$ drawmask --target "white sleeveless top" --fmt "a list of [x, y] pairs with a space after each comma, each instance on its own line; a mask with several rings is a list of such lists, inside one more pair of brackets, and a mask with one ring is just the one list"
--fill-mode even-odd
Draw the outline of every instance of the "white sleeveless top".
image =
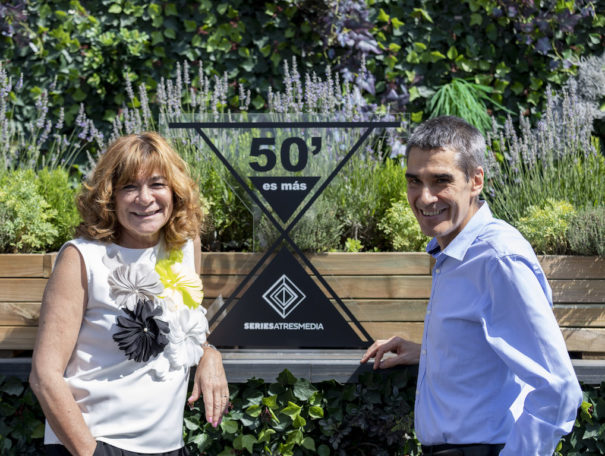
[[[182, 249], [182, 257], [164, 264], [163, 275], [155, 271], [157, 261], [169, 258], [162, 242], [149, 249], [129, 249], [117, 245], [82, 239], [77, 239], [67, 242], [79, 250], [85, 263], [88, 282], [88, 302], [74, 351], [68, 363], [64, 376], [94, 438], [125, 450], [143, 453], [169, 452], [185, 445], [182, 438], [183, 414], [188, 384], [189, 366], [197, 364], [202, 354], [201, 344], [205, 341], [208, 328], [204, 308], [191, 306], [192, 299], [201, 304], [201, 281], [195, 272], [193, 242], [189, 240]], [[45, 433], [45, 444], [61, 444], [47, 422]], [[155, 344], [146, 343], [149, 330], [155, 337]]]

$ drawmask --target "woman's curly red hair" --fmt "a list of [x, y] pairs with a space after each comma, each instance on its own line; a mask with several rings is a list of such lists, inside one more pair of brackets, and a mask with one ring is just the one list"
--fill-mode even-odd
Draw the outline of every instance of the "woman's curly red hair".
[[115, 191], [140, 176], [158, 172], [165, 177], [173, 193], [173, 211], [169, 220], [162, 230], [168, 249], [180, 248], [189, 239], [193, 239], [199, 235], [203, 216], [201, 208], [198, 186], [191, 177], [187, 165], [162, 136], [152, 131], [119, 137], [99, 159], [91, 175], [80, 191], [76, 202], [83, 221], [77, 229], [77, 235], [90, 239], [108, 242], [116, 242], [120, 235], [120, 225], [117, 219], [115, 208]]

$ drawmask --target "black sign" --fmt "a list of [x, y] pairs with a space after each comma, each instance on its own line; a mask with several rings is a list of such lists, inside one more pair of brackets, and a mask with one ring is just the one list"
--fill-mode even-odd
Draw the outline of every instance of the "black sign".
[[[279, 234], [261, 258], [210, 320], [211, 332], [209, 339], [215, 345], [225, 347], [336, 348], [365, 348], [372, 339], [328, 283], [291, 238], [292, 230], [316, 200], [376, 128], [399, 127], [399, 122], [178, 122], [168, 123], [171, 129], [193, 129], [239, 183]], [[223, 141], [221, 151], [210, 137], [229, 130], [229, 141]], [[335, 155], [335, 147], [342, 153]]]

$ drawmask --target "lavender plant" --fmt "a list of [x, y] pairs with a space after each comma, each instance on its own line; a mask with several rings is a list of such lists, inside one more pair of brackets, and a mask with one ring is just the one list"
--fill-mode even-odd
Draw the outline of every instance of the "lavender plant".
[[23, 125], [13, 121], [17, 110], [21, 108], [15, 101], [15, 94], [20, 92], [23, 88], [23, 74], [16, 83], [11, 80], [0, 61], [0, 170], [23, 168], [29, 169], [58, 168], [69, 168], [74, 162], [79, 152], [92, 145], [99, 149], [104, 147], [103, 135], [87, 117], [82, 104], [76, 120], [76, 127], [69, 136], [62, 133], [64, 125], [64, 109], [60, 108], [58, 115], [55, 119], [49, 111], [49, 92], [54, 91], [53, 87], [41, 91], [36, 102], [36, 119]]
[[[171, 121], [196, 120], [251, 120], [257, 115], [249, 112], [250, 90], [243, 84], [230, 83], [226, 75], [209, 79], [199, 65], [196, 77], [191, 76], [191, 69], [186, 62], [180, 66], [174, 79], [162, 79], [158, 85], [156, 105], [152, 107], [144, 85], [139, 86], [137, 95], [127, 79], [128, 104], [114, 122], [112, 138], [125, 134], [159, 128], [171, 137], [175, 146], [189, 165], [193, 175], [197, 178], [211, 211], [212, 231], [208, 243], [215, 243], [216, 237], [222, 240], [222, 248], [251, 248], [251, 239], [242, 232], [253, 216], [252, 204], [245, 192], [194, 131], [170, 131], [164, 127]], [[267, 96], [269, 113], [263, 115], [264, 120], [301, 120], [362, 121], [394, 118], [386, 110], [366, 102], [359, 87], [340, 80], [340, 76], [327, 69], [324, 76], [300, 73], [296, 61], [284, 62], [283, 91], [275, 92], [269, 89]], [[354, 217], [339, 207], [340, 199], [333, 193], [326, 193], [325, 200], [316, 202], [326, 210], [309, 212], [299, 226], [318, 226], [315, 219], [326, 213], [332, 213], [342, 217], [333, 223], [340, 233], [315, 237], [318, 241], [307, 249], [324, 250], [337, 246], [343, 231], [357, 235], [360, 226], [364, 225], [363, 214], [374, 214], [374, 208], [365, 208]], [[241, 175], [247, 175], [250, 145], [253, 136], [268, 134], [260, 131], [236, 132], [218, 129], [208, 132], [216, 146]], [[329, 132], [325, 130], [312, 133], [324, 137], [323, 154], [312, 159], [306, 172], [322, 176], [321, 170], [333, 169], [350, 149], [360, 134], [333, 130]], [[343, 177], [331, 186], [342, 186], [350, 173], [359, 174], [379, 166], [380, 162], [372, 151], [384, 144], [401, 147], [395, 133], [385, 138], [381, 138], [360, 153], [364, 164], [358, 170], [353, 166], [343, 169]], [[269, 225], [257, 211], [254, 215], [259, 249], [275, 236], [275, 232], [270, 232]], [[239, 113], [230, 111], [228, 101], [235, 96], [239, 101]], [[282, 129], [271, 134], [300, 136], [301, 131]], [[364, 204], [371, 205], [366, 198], [358, 198], [354, 207]], [[158, 112], [158, 123], [154, 121], [152, 112]], [[370, 218], [370, 224], [375, 226], [376, 220]], [[282, 138], [277, 138], [275, 143], [280, 144]]]
[[546, 111], [536, 127], [532, 128], [528, 119], [520, 115], [520, 134], [516, 132], [510, 116], [502, 129], [495, 124], [492, 132], [488, 134], [488, 165], [484, 194], [495, 214], [513, 224], [525, 215], [530, 206], [540, 207], [549, 198], [570, 202], [576, 209], [603, 205], [605, 194], [605, 160], [597, 149], [597, 143], [591, 135], [594, 112], [578, 100], [577, 86], [572, 82], [558, 94], [548, 89]]

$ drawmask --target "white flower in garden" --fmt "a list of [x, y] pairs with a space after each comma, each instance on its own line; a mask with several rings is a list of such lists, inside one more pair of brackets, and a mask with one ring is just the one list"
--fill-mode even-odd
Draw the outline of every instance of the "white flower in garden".
[[203, 354], [203, 350], [201, 346], [206, 340], [206, 336], [208, 332], [208, 324], [205, 314], [205, 310], [201, 305], [194, 309], [182, 305], [178, 310], [172, 312], [168, 312], [166, 316], [169, 324], [170, 330], [168, 337], [169, 342], [164, 351], [164, 354], [170, 362], [170, 369], [174, 370], [182, 368], [186, 368], [196, 365]]
[[119, 307], [125, 307], [130, 311], [134, 311], [139, 299], [148, 299], [153, 301], [155, 297], [163, 292], [164, 288], [157, 273], [151, 267], [144, 265], [121, 265], [114, 269], [108, 279], [110, 287], [110, 295], [115, 301]]

